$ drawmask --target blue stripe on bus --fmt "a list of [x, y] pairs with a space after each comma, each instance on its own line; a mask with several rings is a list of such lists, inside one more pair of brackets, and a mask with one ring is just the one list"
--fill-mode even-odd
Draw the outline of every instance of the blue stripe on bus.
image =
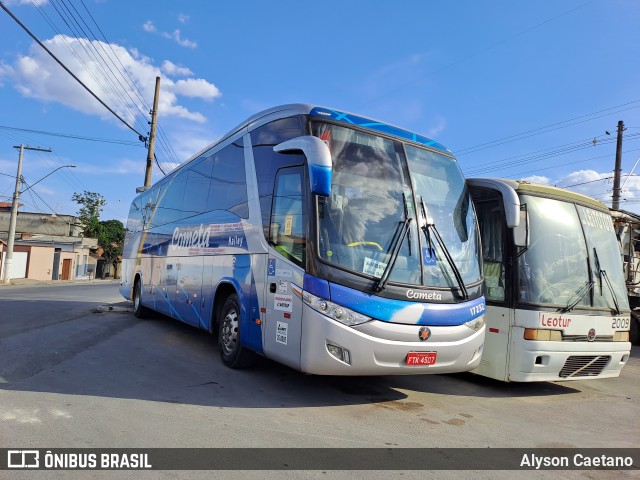
[[308, 292], [314, 295], [324, 299], [330, 299], [329, 281], [321, 279], [305, 273], [303, 283], [303, 289]]
[[438, 142], [437, 142], [421, 135], [403, 129], [355, 115], [320, 107], [316, 107], [311, 110], [310, 115], [323, 118], [329, 118], [333, 120], [370, 129], [388, 134], [405, 139], [449, 153], [451, 152]]
[[[454, 326], [461, 325], [482, 315], [485, 310], [485, 301], [483, 297], [462, 303], [450, 304], [442, 304], [415, 302], [383, 298], [348, 288], [338, 284], [330, 283], [331, 301], [375, 319], [391, 323], [415, 324], [433, 326]], [[305, 285], [308, 283], [305, 276]]]

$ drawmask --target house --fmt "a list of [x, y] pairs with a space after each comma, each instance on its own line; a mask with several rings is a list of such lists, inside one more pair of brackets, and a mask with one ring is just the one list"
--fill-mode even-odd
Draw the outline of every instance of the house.
[[[95, 276], [97, 261], [95, 254], [98, 248], [97, 239], [81, 237], [82, 229], [75, 216], [67, 215], [52, 215], [29, 212], [19, 212], [16, 224], [16, 236], [14, 241], [13, 262], [11, 278], [25, 278], [37, 280], [68, 280], [80, 278], [90, 278]], [[0, 278], [3, 278], [4, 257], [6, 253], [9, 227], [11, 204], [0, 202]]]

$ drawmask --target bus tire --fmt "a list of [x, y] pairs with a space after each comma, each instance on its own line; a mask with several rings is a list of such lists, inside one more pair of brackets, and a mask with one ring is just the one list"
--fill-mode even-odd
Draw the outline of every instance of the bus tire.
[[221, 358], [224, 365], [234, 369], [240, 369], [250, 367], [255, 359], [255, 354], [240, 344], [240, 309], [237, 294], [231, 294], [225, 301], [220, 314], [218, 325], [218, 342]]
[[134, 285], [133, 298], [134, 316], [141, 319], [147, 318], [151, 315], [151, 310], [143, 306], [141, 298], [142, 296], [142, 285], [141, 280], [137, 279]]

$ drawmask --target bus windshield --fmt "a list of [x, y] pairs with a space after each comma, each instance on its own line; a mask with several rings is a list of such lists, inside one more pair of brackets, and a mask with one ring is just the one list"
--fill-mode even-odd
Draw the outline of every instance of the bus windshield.
[[[527, 303], [544, 304], [562, 307], [603, 307], [628, 309], [625, 286], [618, 281], [620, 275], [613, 274], [621, 269], [620, 253], [610, 217], [604, 213], [563, 201], [526, 195], [521, 195], [521, 202], [526, 205], [529, 218], [530, 238], [528, 249], [518, 258], [519, 274], [519, 301]], [[613, 273], [607, 277], [607, 272]]]
[[[317, 198], [319, 249], [320, 258], [326, 262], [365, 276], [379, 279], [389, 266], [389, 282], [447, 288], [459, 288], [453, 270], [460, 270], [464, 285], [480, 281], [480, 270], [477, 233], [475, 218], [463, 177], [454, 159], [431, 151], [337, 125], [313, 122], [313, 134], [327, 142], [332, 155], [333, 169], [331, 196]], [[425, 222], [423, 209], [431, 220], [443, 242], [432, 240], [422, 233]], [[448, 262], [443, 253], [446, 244], [452, 262]], [[394, 249], [394, 243], [402, 240]]]

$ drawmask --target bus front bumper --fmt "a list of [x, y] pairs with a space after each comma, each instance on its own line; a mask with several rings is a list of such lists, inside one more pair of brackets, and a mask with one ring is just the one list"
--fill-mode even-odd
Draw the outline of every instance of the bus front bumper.
[[[432, 336], [426, 341], [420, 341], [418, 333], [421, 325], [392, 324], [375, 320], [362, 326], [350, 327], [335, 321], [305, 306], [301, 346], [301, 370], [307, 373], [321, 375], [401, 375], [454, 373], [472, 370], [479, 364], [484, 343], [485, 327], [475, 332], [466, 326], [429, 326]], [[431, 362], [435, 357], [435, 363], [427, 365], [407, 365], [408, 354], [415, 352], [429, 357]]]
[[618, 377], [630, 354], [631, 346], [630, 342], [577, 342], [533, 341], [525, 340], [515, 332], [511, 347], [511, 352], [520, 352], [517, 356], [513, 355], [509, 367], [508, 380], [520, 382], [543, 381], [563, 381]]

